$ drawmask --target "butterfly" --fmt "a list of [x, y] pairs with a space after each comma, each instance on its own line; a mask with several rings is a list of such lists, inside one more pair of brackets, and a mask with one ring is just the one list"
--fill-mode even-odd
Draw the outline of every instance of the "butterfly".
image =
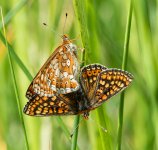
[[84, 119], [88, 119], [89, 113], [92, 109], [93, 110], [101, 105], [106, 101], [129, 86], [133, 79], [133, 75], [125, 71], [118, 69], [111, 68], [111, 69], [105, 67], [105, 66], [98, 64], [92, 64], [85, 66], [82, 68], [79, 76], [79, 80], [80, 88], [76, 91], [70, 93], [64, 94], [55, 94], [51, 97], [43, 96], [41, 96], [33, 91], [32, 87], [34, 86], [32, 84], [30, 88], [32, 91], [32, 97], [29, 101], [25, 106], [24, 109], [24, 113], [31, 116], [41, 116], [62, 115], [72, 115], [83, 114]]
[[39, 96], [52, 97], [55, 93], [59, 93], [64, 94], [69, 93], [73, 91], [77, 91], [79, 88], [79, 84], [76, 80], [78, 69], [77, 50], [77, 49], [76, 45], [72, 43], [72, 41], [68, 38], [67, 34], [62, 36], [63, 41], [62, 45], [61, 45], [55, 50], [42, 67], [37, 74], [30, 85], [26, 93], [26, 97], [29, 99], [32, 99], [32, 92], [38, 94]]

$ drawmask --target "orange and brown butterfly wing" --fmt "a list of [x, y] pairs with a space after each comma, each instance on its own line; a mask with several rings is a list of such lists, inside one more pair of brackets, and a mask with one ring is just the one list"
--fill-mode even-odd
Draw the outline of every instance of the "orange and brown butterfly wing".
[[85, 94], [87, 98], [87, 102], [89, 106], [89, 108], [93, 109], [99, 106], [104, 102], [110, 98], [123, 90], [128, 87], [131, 82], [132, 82], [133, 76], [129, 73], [127, 71], [123, 71], [119, 69], [108, 69], [105, 67], [99, 64], [93, 64], [86, 66], [81, 70], [80, 79], [81, 85]]
[[80, 80], [82, 87], [88, 98], [89, 99], [91, 99], [92, 98], [97, 85], [98, 76], [101, 71], [102, 73], [102, 71], [107, 69], [106, 67], [99, 64], [90, 64], [92, 65], [88, 65], [82, 68], [81, 71], [80, 76]]
[[90, 101], [92, 107], [95, 108], [99, 106], [104, 102], [109, 99], [113, 96], [122, 91], [129, 86], [133, 79], [133, 76], [129, 73], [126, 71], [125, 71], [118, 69], [105, 69], [107, 70], [103, 71], [99, 74], [97, 82], [98, 82], [96, 89], [96, 91], [94, 93], [94, 97]]
[[59, 94], [53, 93], [55, 94], [51, 97], [41, 96], [33, 92], [33, 89], [32, 91], [30, 86], [30, 93], [28, 93], [27, 97], [29, 97], [29, 101], [25, 106], [23, 112], [28, 115], [33, 116], [42, 116], [59, 115], [73, 115], [78, 114], [78, 106], [77, 102], [75, 98], [76, 98], [76, 94], [75, 92], [62, 95], [63, 94]]
[[79, 85], [77, 81], [76, 82], [76, 78], [78, 70], [78, 62], [75, 53], [73, 53], [73, 49], [75, 49], [75, 45], [71, 44], [73, 43], [68, 43], [67, 44], [63, 44], [63, 45], [58, 47], [52, 55], [51, 55], [43, 66], [37, 74], [31, 84], [33, 85], [34, 92], [40, 95], [41, 96], [46, 96], [50, 97], [54, 95], [53, 94], [54, 91], [58, 93], [59, 94], [64, 94], [69, 93], [75, 91], [79, 89]]

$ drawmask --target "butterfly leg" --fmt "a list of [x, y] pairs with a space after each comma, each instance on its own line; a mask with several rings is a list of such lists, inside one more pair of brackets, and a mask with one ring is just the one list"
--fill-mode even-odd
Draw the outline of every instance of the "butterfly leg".
[[88, 120], [89, 118], [89, 112], [87, 111], [83, 113], [83, 116], [85, 120]]

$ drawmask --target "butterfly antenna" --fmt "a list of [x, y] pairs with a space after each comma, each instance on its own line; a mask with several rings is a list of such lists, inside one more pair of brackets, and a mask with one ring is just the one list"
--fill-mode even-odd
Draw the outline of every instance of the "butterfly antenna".
[[79, 126], [80, 124], [83, 120], [83, 118], [81, 118], [79, 123], [78, 124], [75, 129], [74, 128], [70, 135], [70, 138], [72, 138], [76, 130]]
[[[61, 39], [62, 35], [58, 34], [55, 30], [56, 29], [51, 28], [50, 30], [60, 37]], [[48, 28], [49, 26], [45, 23], [43, 23], [44, 26]]]
[[96, 126], [100, 128], [106, 133], [107, 133], [107, 129], [106, 129], [98, 123], [93, 119], [90, 117], [89, 118], [92, 122], [93, 120], [93, 122]]
[[81, 35], [78, 35], [78, 36], [72, 39], [71, 40], [71, 41], [75, 41], [81, 38]]
[[64, 34], [65, 28], [67, 19], [68, 13], [66, 13], [64, 24], [63, 29], [63, 36]]

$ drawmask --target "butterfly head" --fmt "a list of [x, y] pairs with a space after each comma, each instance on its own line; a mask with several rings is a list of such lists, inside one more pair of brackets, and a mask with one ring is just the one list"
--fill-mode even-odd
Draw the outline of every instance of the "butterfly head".
[[61, 38], [63, 39], [63, 43], [66, 43], [64, 44], [69, 43], [71, 42], [69, 38], [68, 39], [68, 35], [64, 34], [64, 36], [63, 34]]

